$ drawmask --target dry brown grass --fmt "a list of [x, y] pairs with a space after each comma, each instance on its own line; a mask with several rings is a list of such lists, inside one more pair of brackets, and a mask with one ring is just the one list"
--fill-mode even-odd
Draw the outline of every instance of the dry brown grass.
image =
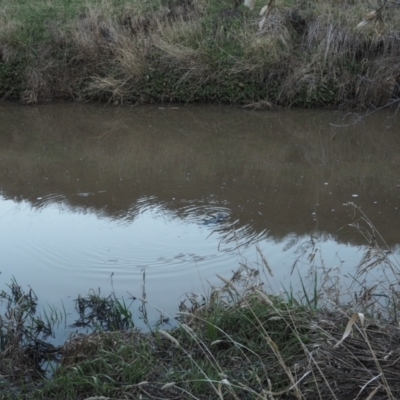
[[210, 70], [207, 56], [200, 46], [202, 33], [201, 27], [198, 21], [186, 21], [182, 17], [161, 26], [159, 30], [152, 35], [152, 43], [159, 53], [159, 64], [168, 66], [168, 68], [180, 70], [182, 74], [178, 85], [186, 80], [195, 82], [201, 79], [205, 79], [209, 76]]
[[308, 379], [310, 385], [316, 384], [319, 390], [319, 396], [315, 393], [304, 394], [306, 399], [319, 398], [353, 399], [357, 398], [390, 399], [398, 398], [400, 391], [399, 383], [400, 366], [397, 360], [400, 354], [396, 342], [400, 339], [398, 328], [392, 325], [380, 324], [373, 321], [368, 321], [365, 327], [354, 326], [353, 334], [337, 347], [333, 346], [343, 334], [342, 327], [347, 324], [348, 317], [335, 313], [322, 315], [314, 321], [314, 327], [320, 338], [313, 345], [304, 364], [299, 366], [299, 372], [307, 370], [307, 363], [313, 372]]
[[[244, 54], [243, 58], [237, 60], [233, 71], [238, 74], [244, 73], [255, 77], [262, 82], [267, 77], [277, 73], [281, 74], [281, 70], [285, 64], [290, 65], [291, 59], [290, 55], [294, 45], [294, 38], [291, 31], [290, 26], [286, 23], [284, 15], [281, 14], [271, 17], [267, 26], [261, 35], [254, 30], [246, 30], [242, 35], [240, 39], [244, 50]], [[275, 65], [275, 69], [270, 67]]]

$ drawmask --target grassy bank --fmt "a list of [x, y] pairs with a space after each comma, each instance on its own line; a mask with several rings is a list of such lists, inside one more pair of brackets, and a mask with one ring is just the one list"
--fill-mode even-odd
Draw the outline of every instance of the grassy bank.
[[[1, 316], [1, 351], [0, 365], [2, 398], [17, 399], [154, 399], [161, 398], [206, 399], [397, 399], [400, 395], [400, 381], [398, 312], [399, 300], [398, 278], [400, 265], [389, 253], [385, 243], [366, 216], [355, 207], [358, 218], [352, 224], [368, 241], [363, 259], [355, 271], [350, 287], [344, 292], [339, 270], [316, 261], [317, 248], [310, 248], [307, 259], [310, 279], [304, 276], [299, 293], [288, 287], [279, 294], [269, 294], [265, 286], [273, 273], [264, 257], [260, 254], [262, 269], [242, 265], [229, 279], [221, 277], [221, 286], [211, 288], [206, 296], [190, 295], [181, 303], [176, 328], [169, 330], [161, 329], [162, 321], [145, 333], [132, 329], [132, 316], [126, 304], [112, 295], [105, 298], [94, 292], [75, 301], [80, 316], [76, 326], [92, 324], [93, 333], [74, 336], [58, 348], [39, 338], [51, 334], [51, 324], [62, 316], [53, 310], [42, 318], [35, 317], [36, 298], [32, 290], [24, 292], [15, 281], [0, 296], [7, 304], [7, 312]], [[53, 376], [46, 379], [39, 367], [46, 360], [53, 360]], [[141, 298], [143, 319], [149, 305]]]
[[260, 9], [266, 4], [257, 0], [254, 11], [232, 0], [151, 0], [147, 1], [105, 0], [55, 0], [51, 2], [40, 0], [0, 1], [0, 95], [8, 99], [18, 99], [27, 104], [56, 99], [72, 99], [77, 101], [98, 100], [116, 103], [193, 102], [214, 102], [246, 104], [262, 107], [273, 105], [369, 107], [386, 105], [397, 99], [399, 78], [399, 29], [400, 11], [398, 2], [389, 2], [382, 12], [383, 26], [373, 22], [361, 28], [356, 27], [366, 13], [378, 9], [360, 0], [316, 1], [276, 0], [261, 31], [258, 26]]

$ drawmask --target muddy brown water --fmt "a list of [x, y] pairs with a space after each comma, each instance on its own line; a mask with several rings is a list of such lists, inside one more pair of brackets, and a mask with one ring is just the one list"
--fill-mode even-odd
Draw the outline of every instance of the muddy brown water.
[[[348, 225], [355, 221], [352, 208], [343, 205], [352, 201], [362, 209], [379, 230], [395, 255], [400, 253], [400, 126], [389, 112], [376, 113], [355, 126], [336, 128], [330, 124], [342, 124], [344, 115], [338, 112], [317, 110], [257, 111], [218, 106], [155, 106], [118, 108], [101, 105], [56, 104], [28, 107], [4, 103], [0, 108], [0, 226], [1, 280], [3, 288], [14, 277], [24, 287], [32, 287], [41, 300], [58, 307], [62, 301], [68, 313], [73, 316], [73, 299], [99, 287], [105, 296], [114, 289], [118, 296], [141, 296], [143, 271], [145, 271], [147, 300], [172, 315], [186, 292], [201, 292], [217, 281], [216, 274], [229, 277], [241, 262], [255, 267], [262, 263], [256, 245], [262, 251], [274, 274], [269, 283], [274, 291], [288, 287], [294, 262], [300, 274], [307, 274], [311, 265], [307, 260], [313, 245], [319, 249], [319, 256], [312, 262], [331, 267], [343, 274], [352, 274], [366, 244], [362, 234]], [[220, 214], [224, 217], [218, 221], [212, 219]], [[138, 313], [133, 310], [139, 326]]]

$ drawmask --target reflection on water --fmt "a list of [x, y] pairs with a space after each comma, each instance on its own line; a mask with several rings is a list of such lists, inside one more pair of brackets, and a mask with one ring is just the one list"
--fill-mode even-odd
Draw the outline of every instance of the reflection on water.
[[340, 122], [341, 115], [335, 112], [302, 110], [278, 112], [251, 112], [240, 109], [204, 106], [160, 109], [156, 107], [112, 108], [107, 106], [58, 104], [36, 107], [22, 107], [7, 104], [0, 107], [0, 222], [3, 228], [0, 247], [3, 257], [2, 278], [5, 283], [13, 274], [21, 285], [30, 285], [50, 302], [87, 292], [90, 287], [102, 287], [106, 292], [111, 289], [111, 273], [115, 290], [121, 294], [129, 292], [137, 296], [141, 289], [142, 268], [146, 268], [148, 299], [171, 312], [175, 309], [179, 296], [209, 280], [217, 273], [228, 275], [241, 262], [261, 263], [254, 245], [258, 243], [274, 272], [276, 290], [289, 275], [292, 267], [312, 242], [320, 247], [325, 263], [352, 268], [360, 257], [357, 247], [364, 244], [364, 238], [347, 224], [352, 221], [352, 210], [342, 204], [353, 200], [372, 220], [395, 253], [399, 250], [400, 202], [400, 138], [393, 120], [390, 128], [385, 114], [374, 115], [359, 125], [342, 129], [333, 128], [330, 124]]

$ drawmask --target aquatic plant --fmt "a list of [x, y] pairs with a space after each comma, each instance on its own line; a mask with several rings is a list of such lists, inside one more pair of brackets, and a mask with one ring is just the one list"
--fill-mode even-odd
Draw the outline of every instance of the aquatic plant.
[[131, 309], [132, 301], [128, 306], [123, 299], [118, 299], [115, 295], [115, 293], [105, 297], [101, 296], [100, 289], [97, 291], [91, 290], [87, 296], [79, 296], [75, 301], [75, 306], [79, 316], [73, 325], [77, 327], [87, 327], [91, 329], [98, 329], [102, 331], [119, 330], [129, 329], [134, 327]]

